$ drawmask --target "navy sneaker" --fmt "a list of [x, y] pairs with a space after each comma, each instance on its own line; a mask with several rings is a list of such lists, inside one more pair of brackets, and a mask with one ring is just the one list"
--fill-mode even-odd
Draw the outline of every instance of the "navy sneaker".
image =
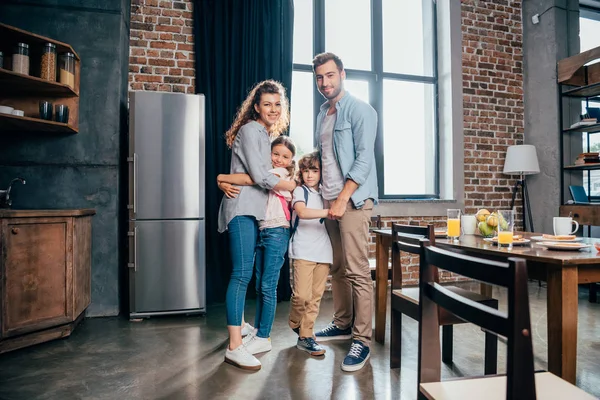
[[315, 337], [320, 341], [339, 340], [347, 340], [352, 338], [352, 331], [351, 327], [344, 329], [340, 329], [332, 322], [323, 329], [315, 333]]
[[358, 371], [363, 367], [370, 356], [370, 349], [361, 342], [357, 340], [354, 340], [349, 351], [342, 364], [341, 367], [342, 370], [348, 372]]
[[308, 353], [312, 356], [320, 356], [325, 354], [326, 350], [315, 341], [311, 336], [307, 338], [298, 338], [296, 347], [299, 349], [304, 351]]

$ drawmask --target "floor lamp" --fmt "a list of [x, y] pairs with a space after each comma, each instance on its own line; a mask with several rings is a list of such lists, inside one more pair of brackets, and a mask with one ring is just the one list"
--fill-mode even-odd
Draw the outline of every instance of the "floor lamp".
[[522, 211], [523, 229], [527, 232], [527, 222], [529, 222], [529, 227], [534, 233], [533, 219], [531, 214], [531, 210], [525, 176], [540, 173], [538, 160], [535, 147], [532, 145], [516, 145], [514, 146], [509, 146], [507, 150], [503, 173], [511, 175], [519, 175], [519, 180], [517, 180], [513, 188], [511, 203], [511, 209], [514, 209], [518, 190], [521, 189], [522, 205]]

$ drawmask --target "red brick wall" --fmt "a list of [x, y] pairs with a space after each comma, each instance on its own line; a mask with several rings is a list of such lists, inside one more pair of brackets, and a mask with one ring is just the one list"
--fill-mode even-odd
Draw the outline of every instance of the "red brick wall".
[[195, 93], [194, 41], [192, 11], [193, 1], [189, 0], [172, 1], [158, 0], [131, 0], [130, 54], [129, 67], [129, 90], [160, 91], [190, 93]]
[[511, 190], [515, 180], [502, 173], [507, 146], [523, 143], [524, 126], [523, 119], [523, 74], [521, 1], [481, 0], [462, 0], [462, 42], [464, 133], [465, 157], [464, 161], [465, 187], [465, 213], [474, 213], [480, 208], [510, 208]]

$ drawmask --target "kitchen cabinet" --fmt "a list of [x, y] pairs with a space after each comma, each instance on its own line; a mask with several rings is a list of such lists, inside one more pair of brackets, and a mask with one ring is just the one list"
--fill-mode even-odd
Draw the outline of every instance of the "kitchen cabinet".
[[91, 299], [91, 236], [93, 209], [81, 209], [77, 210], [0, 210], [0, 353], [55, 339], [69, 336], [78, 323], [82, 319]]

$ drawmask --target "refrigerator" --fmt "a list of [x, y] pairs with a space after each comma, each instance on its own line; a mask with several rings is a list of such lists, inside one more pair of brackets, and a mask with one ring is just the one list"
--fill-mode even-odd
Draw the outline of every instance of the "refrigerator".
[[203, 95], [151, 92], [131, 92], [129, 104], [129, 200], [128, 204], [129, 224], [128, 235], [129, 241], [129, 308], [130, 318], [136, 318], [163, 315], [204, 313], [206, 309], [205, 256], [205, 128], [204, 108], [205, 100]]

